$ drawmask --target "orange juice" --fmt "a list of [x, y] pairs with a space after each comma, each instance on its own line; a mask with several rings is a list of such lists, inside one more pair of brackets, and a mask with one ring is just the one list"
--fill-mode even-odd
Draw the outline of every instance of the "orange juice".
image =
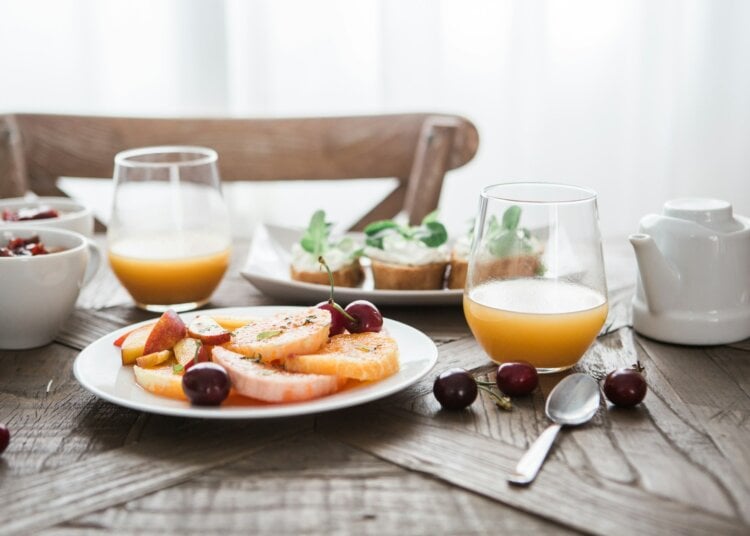
[[109, 246], [109, 260], [115, 274], [137, 303], [144, 305], [156, 305], [202, 304], [206, 302], [221, 280], [229, 264], [230, 250], [226, 239], [210, 235], [194, 233], [164, 236], [153, 236], [118, 240]]
[[581, 358], [600, 330], [606, 318], [608, 310], [606, 298], [595, 290], [576, 284], [554, 280], [526, 278], [488, 282], [471, 289], [464, 297], [464, 313], [474, 335], [493, 361], [502, 362], [524, 360], [545, 371], [560, 370], [574, 365]]

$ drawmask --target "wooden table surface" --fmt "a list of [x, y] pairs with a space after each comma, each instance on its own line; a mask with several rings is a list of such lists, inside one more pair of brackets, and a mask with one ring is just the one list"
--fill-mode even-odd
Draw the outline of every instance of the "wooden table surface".
[[[627, 410], [603, 406], [590, 424], [562, 433], [537, 481], [526, 489], [507, 485], [505, 476], [546, 425], [543, 400], [562, 375], [546, 376], [534, 396], [515, 399], [512, 412], [503, 412], [483, 396], [466, 412], [442, 412], [431, 393], [437, 372], [458, 365], [478, 373], [490, 371], [490, 363], [469, 332], [460, 307], [384, 308], [385, 315], [412, 325], [428, 334], [439, 347], [438, 365], [425, 379], [395, 396], [359, 407], [312, 416], [265, 421], [229, 422], [174, 418], [137, 412], [98, 399], [79, 386], [72, 374], [72, 363], [80, 350], [109, 331], [153, 316], [134, 309], [106, 266], [82, 293], [74, 314], [54, 344], [28, 351], [0, 351], [0, 418], [13, 432], [9, 448], [0, 458], [0, 534], [107, 532], [117, 533], [432, 534], [592, 533], [599, 534], [750, 534], [750, 341], [719, 347], [684, 347], [663, 344], [637, 336], [627, 325], [633, 278], [632, 260], [621, 240], [605, 250], [612, 308], [606, 333], [592, 346], [577, 369], [598, 377], [639, 360], [646, 366], [649, 391], [642, 406]], [[276, 304], [238, 276], [247, 244], [239, 244], [230, 270], [209, 307]]]

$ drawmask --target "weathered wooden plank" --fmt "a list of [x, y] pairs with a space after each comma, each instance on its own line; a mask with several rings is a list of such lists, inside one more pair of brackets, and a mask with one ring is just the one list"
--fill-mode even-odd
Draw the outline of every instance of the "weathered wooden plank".
[[[519, 488], [508, 485], [504, 477], [514, 467], [523, 450], [506, 445], [500, 445], [497, 440], [466, 431], [457, 435], [454, 429], [443, 427], [439, 419], [421, 417], [402, 410], [370, 409], [320, 418], [318, 428], [322, 432], [393, 463], [434, 476], [515, 507], [577, 529], [598, 534], [621, 533], [626, 526], [629, 532], [644, 534], [745, 534], [750, 527], [738, 520], [686, 505], [672, 499], [652, 494], [632, 486], [597, 478], [590, 474], [572, 472], [556, 460], [549, 460], [535, 483], [531, 487]], [[571, 433], [565, 433], [560, 441], [566, 441]]]
[[[72, 375], [72, 364], [77, 351], [57, 343], [35, 350], [0, 352], [0, 421], [8, 426], [12, 434], [11, 442], [0, 460], [0, 487], [5, 488], [17, 479], [68, 465], [93, 453], [104, 451], [121, 446], [137, 416], [137, 412], [126, 410], [98, 400], [79, 386]], [[0, 504], [0, 519], [4, 508]]]
[[276, 444], [226, 466], [211, 469], [183, 483], [137, 499], [71, 520], [41, 534], [63, 534], [95, 528], [99, 531], [118, 534], [140, 534], [152, 532], [157, 526], [167, 534], [193, 533], [200, 526], [204, 532], [228, 534], [407, 534], [411, 535], [517, 533], [552, 534], [568, 534], [563, 527], [428, 477], [398, 467], [340, 443], [311, 434], [302, 434]]
[[[281, 422], [268, 422], [252, 425], [232, 423], [202, 423], [195, 425], [173, 426], [169, 432], [161, 436], [95, 455], [90, 455], [75, 463], [9, 482], [0, 491], [3, 519], [2, 534], [24, 534], [78, 517], [87, 513], [131, 500], [186, 480], [210, 468], [226, 464], [250, 455], [273, 442], [293, 434], [306, 427], [301, 420], [288, 420]], [[305, 419], [310, 426], [313, 420]]]

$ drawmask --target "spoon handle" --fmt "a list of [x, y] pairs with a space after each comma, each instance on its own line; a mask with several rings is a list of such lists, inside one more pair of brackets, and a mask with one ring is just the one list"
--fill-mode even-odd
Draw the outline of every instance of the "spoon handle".
[[556, 423], [550, 425], [535, 441], [522, 457], [519, 461], [514, 472], [507, 477], [509, 481], [516, 484], [529, 484], [535, 479], [542, 465], [562, 426]]

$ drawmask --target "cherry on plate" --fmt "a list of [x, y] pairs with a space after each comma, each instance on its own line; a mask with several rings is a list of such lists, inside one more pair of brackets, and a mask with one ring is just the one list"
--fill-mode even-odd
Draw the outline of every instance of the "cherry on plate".
[[647, 390], [647, 385], [644, 377], [638, 370], [631, 368], [620, 368], [609, 373], [605, 379], [603, 390], [605, 395], [608, 400], [617, 406], [622, 407], [632, 407], [640, 403], [645, 397]]
[[529, 394], [534, 391], [538, 385], [538, 374], [535, 367], [527, 362], [520, 361], [503, 363], [498, 367], [496, 377], [496, 384], [500, 391], [509, 396], [520, 396]]
[[478, 390], [476, 382], [472, 376], [466, 370], [459, 368], [454, 368], [443, 372], [436, 378], [433, 387], [433, 391], [434, 395], [443, 408], [453, 410], [464, 409], [473, 403], [477, 398]]
[[383, 321], [382, 315], [375, 305], [366, 300], [357, 300], [348, 304], [344, 311], [353, 319], [345, 318], [346, 326], [348, 331], [352, 333], [373, 332], [378, 332], [382, 329]]
[[182, 380], [183, 391], [192, 404], [212, 406], [220, 405], [227, 397], [230, 391], [231, 383], [228, 375], [224, 368], [217, 364], [212, 362], [203, 362], [194, 365], [184, 373]]
[[329, 336], [339, 335], [339, 334], [343, 333], [346, 327], [346, 320], [339, 305], [329, 301], [325, 301], [316, 305], [317, 308], [329, 311], [331, 315], [331, 325], [329, 331]]

